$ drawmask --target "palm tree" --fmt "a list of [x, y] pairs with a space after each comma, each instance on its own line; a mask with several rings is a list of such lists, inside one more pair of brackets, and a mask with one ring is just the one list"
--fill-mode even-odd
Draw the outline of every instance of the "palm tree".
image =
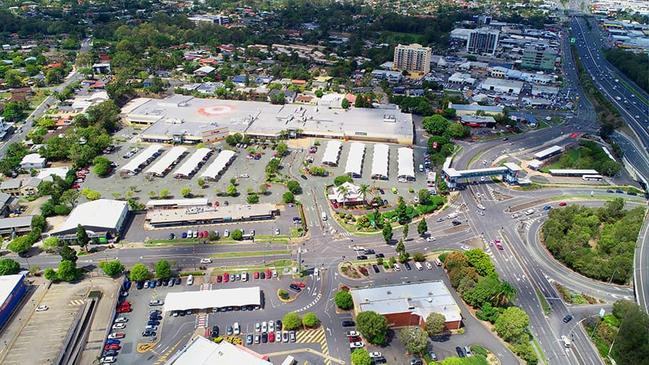
[[516, 295], [516, 290], [510, 283], [506, 281], [502, 281], [498, 290], [495, 294], [492, 299], [496, 305], [503, 306], [508, 304], [513, 301]]
[[341, 185], [336, 188], [337, 189], [339, 194], [342, 195], [343, 199], [343, 200], [342, 204], [344, 209], [346, 200], [347, 197], [349, 192], [348, 188], [344, 185]]
[[363, 200], [366, 200], [366, 195], [370, 188], [369, 185], [365, 184], [361, 184], [359, 188], [359, 192], [361, 193]]

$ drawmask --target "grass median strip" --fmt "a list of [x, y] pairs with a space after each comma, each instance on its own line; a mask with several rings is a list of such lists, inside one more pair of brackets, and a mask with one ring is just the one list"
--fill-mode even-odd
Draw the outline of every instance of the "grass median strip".
[[270, 250], [268, 251], [252, 251], [230, 252], [226, 252], [211, 254], [210, 257], [213, 258], [240, 258], [251, 257], [270, 256], [277, 255], [290, 254], [290, 250]]

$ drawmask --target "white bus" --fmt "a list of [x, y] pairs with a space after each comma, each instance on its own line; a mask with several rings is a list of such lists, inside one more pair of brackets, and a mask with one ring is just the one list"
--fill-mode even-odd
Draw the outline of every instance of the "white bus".
[[603, 180], [603, 176], [599, 175], [583, 175], [582, 178], [583, 180], [588, 181], [599, 181]]

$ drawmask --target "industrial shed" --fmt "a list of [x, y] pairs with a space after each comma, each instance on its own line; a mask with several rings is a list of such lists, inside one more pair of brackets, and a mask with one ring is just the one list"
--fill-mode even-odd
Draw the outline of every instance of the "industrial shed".
[[415, 179], [414, 158], [414, 154], [413, 149], [405, 147], [400, 147], [398, 150], [398, 177], [400, 181], [404, 180], [406, 181]]
[[167, 294], [164, 301], [164, 312], [192, 310], [200, 310], [229, 307], [256, 306], [261, 306], [262, 302], [261, 297], [261, 289], [258, 287], [245, 287], [225, 289], [193, 291], [173, 292]]
[[351, 177], [358, 178], [362, 177], [362, 169], [365, 153], [365, 144], [360, 142], [353, 142], [351, 145], [347, 160], [345, 169], [345, 173], [350, 175]]
[[323, 156], [322, 163], [323, 165], [337, 166], [340, 155], [340, 153], [342, 146], [342, 142], [335, 140], [327, 141], [327, 145]]
[[149, 164], [156, 158], [160, 155], [160, 151], [162, 150], [162, 146], [157, 144], [153, 144], [148, 147], [143, 151], [132, 159], [125, 165], [119, 169], [120, 175], [125, 176], [130, 175], [134, 175], [138, 173], [145, 167]]
[[231, 163], [235, 156], [235, 152], [230, 150], [222, 150], [218, 155], [212, 163], [201, 176], [208, 179], [215, 180], [221, 175], [227, 166]]
[[176, 146], [171, 149], [165, 154], [154, 164], [144, 173], [150, 175], [156, 176], [160, 177], [165, 175], [184, 157], [187, 152], [187, 148], [179, 146]]
[[27, 290], [27, 287], [24, 281], [24, 271], [23, 273], [12, 275], [8, 275], [0, 276], [0, 328], [3, 328], [19, 305], [23, 297]]
[[118, 236], [122, 230], [128, 214], [128, 203], [123, 201], [104, 199], [101, 199], [80, 204], [74, 208], [64, 223], [50, 232], [50, 235], [55, 236], [62, 240], [76, 240], [76, 230], [79, 225], [85, 228], [89, 236], [100, 240], [113, 238]]
[[371, 177], [374, 179], [388, 179], [389, 150], [389, 146], [384, 144], [375, 144], [374, 147], [372, 163], [371, 172]]
[[174, 177], [179, 178], [189, 178], [195, 174], [209, 158], [212, 154], [212, 150], [208, 148], [198, 148], [174, 173]]

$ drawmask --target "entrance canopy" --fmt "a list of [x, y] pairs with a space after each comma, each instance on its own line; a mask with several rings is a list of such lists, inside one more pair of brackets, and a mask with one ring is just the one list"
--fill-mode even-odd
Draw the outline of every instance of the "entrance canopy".
[[247, 287], [245, 288], [240, 288], [176, 292], [167, 294], [164, 303], [164, 312], [187, 310], [196, 310], [228, 307], [232, 306], [237, 307], [249, 305], [261, 306], [261, 292], [260, 287]]

